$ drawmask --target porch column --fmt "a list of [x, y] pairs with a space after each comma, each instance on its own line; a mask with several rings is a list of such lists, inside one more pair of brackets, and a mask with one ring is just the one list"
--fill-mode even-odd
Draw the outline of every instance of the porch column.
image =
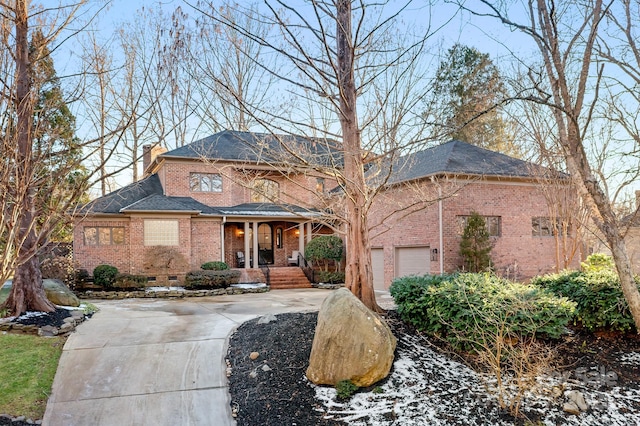
[[298, 226], [299, 236], [299, 247], [298, 249], [301, 254], [304, 254], [304, 245], [305, 247], [304, 240], [304, 233], [305, 226], [304, 228], [304, 223], [300, 223]]
[[255, 269], [259, 268], [259, 257], [258, 236], [258, 222], [253, 222], [252, 226], [253, 230], [253, 263], [252, 267]]
[[220, 257], [221, 255], [221, 260], [222, 262], [226, 262], [225, 255], [225, 224], [226, 220], [223, 220], [220, 226], [220, 230], [221, 244], [220, 243], [221, 250]]
[[244, 222], [244, 233], [243, 237], [244, 247], [244, 260], [245, 258], [244, 266], [245, 270], [250, 268], [250, 241], [248, 237], [249, 235], [249, 222]]
[[312, 223], [310, 222], [308, 222], [306, 228], [307, 228], [306, 233], [306, 237], [307, 243], [311, 241], [312, 237]]

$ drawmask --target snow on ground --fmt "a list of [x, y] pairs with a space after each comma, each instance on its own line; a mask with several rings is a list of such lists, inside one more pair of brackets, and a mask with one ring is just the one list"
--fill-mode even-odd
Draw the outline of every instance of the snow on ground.
[[630, 352], [628, 353], [621, 353], [620, 356], [620, 360], [622, 364], [631, 365], [640, 365], [640, 353], [636, 352]]
[[[509, 425], [514, 423], [500, 414], [496, 396], [488, 391], [492, 386], [489, 380], [466, 366], [429, 348], [425, 340], [419, 336], [404, 336], [389, 379], [381, 387], [382, 392], [359, 392], [349, 401], [344, 403], [336, 401], [336, 389], [327, 387], [316, 387], [316, 396], [323, 407], [324, 417], [344, 420], [347, 424], [360, 426], [405, 425]], [[640, 425], [640, 390], [606, 386], [608, 378], [605, 373], [605, 380], [582, 380], [577, 376], [571, 379], [572, 374], [538, 378], [536, 387], [524, 396], [521, 411], [533, 419], [538, 418], [546, 425]], [[588, 411], [577, 416], [563, 412], [562, 407], [566, 400], [564, 395], [570, 390], [577, 390], [583, 393], [590, 407]], [[590, 378], [600, 374], [595, 366]]]

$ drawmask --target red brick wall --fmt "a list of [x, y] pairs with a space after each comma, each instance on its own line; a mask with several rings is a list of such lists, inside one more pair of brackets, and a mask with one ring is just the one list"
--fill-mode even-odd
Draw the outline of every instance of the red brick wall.
[[[320, 200], [315, 192], [316, 177], [299, 174], [292, 174], [285, 176], [275, 172], [270, 173], [266, 172], [250, 171], [244, 174], [228, 163], [214, 163], [208, 164], [197, 161], [187, 161], [165, 160], [159, 175], [167, 196], [189, 196], [207, 205], [214, 206], [231, 206], [251, 202], [251, 190], [247, 187], [249, 180], [258, 175], [263, 178], [273, 180], [279, 184], [281, 202], [294, 204], [302, 206], [317, 206]], [[223, 188], [221, 193], [205, 192], [190, 192], [189, 179], [191, 173], [219, 173], [222, 177]], [[325, 179], [325, 192], [336, 186], [335, 180]]]
[[[501, 237], [492, 238], [494, 245], [491, 255], [497, 273], [521, 279], [525, 279], [539, 274], [554, 271], [556, 263], [556, 239], [552, 237], [532, 237], [531, 218], [538, 216], [549, 216], [546, 200], [535, 184], [510, 182], [478, 181], [462, 185], [448, 184], [444, 186], [444, 193], [452, 196], [443, 200], [443, 221], [444, 265], [445, 272], [451, 272], [459, 269], [462, 261], [458, 253], [460, 240], [457, 219], [457, 215], [468, 215], [474, 210], [485, 216], [500, 216], [502, 221]], [[394, 248], [405, 246], [424, 246], [441, 251], [439, 240], [438, 202], [416, 204], [417, 200], [434, 200], [437, 191], [432, 183], [425, 182], [421, 185], [394, 189], [383, 194], [374, 202], [369, 219], [373, 248], [384, 248], [385, 268], [385, 285], [389, 286], [394, 276]], [[431, 273], [439, 273], [439, 259], [430, 263]], [[577, 266], [579, 261], [576, 256], [573, 263]]]
[[[111, 220], [110, 219], [80, 220], [74, 220], [73, 248], [74, 258], [79, 264], [81, 269], [86, 269], [91, 275], [95, 267], [101, 264], [107, 264], [115, 266], [122, 272], [128, 272], [130, 265], [130, 250], [129, 246], [131, 231], [130, 222], [127, 218]], [[84, 226], [125, 227], [125, 245], [92, 246], [86, 246], [84, 243]]]

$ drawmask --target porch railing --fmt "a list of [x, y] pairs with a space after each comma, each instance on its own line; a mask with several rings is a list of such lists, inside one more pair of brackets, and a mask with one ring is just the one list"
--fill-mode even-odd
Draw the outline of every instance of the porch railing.
[[313, 283], [314, 281], [314, 270], [311, 265], [299, 251], [298, 253], [298, 264], [309, 281]]
[[265, 278], [266, 283], [264, 283], [268, 286], [270, 286], [270, 269], [267, 263], [260, 265], [260, 267], [262, 271]]

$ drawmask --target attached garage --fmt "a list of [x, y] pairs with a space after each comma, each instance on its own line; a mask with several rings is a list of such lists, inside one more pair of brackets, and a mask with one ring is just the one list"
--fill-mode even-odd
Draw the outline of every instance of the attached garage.
[[384, 248], [373, 248], [371, 251], [372, 267], [374, 286], [374, 290], [386, 290], [384, 278]]
[[417, 246], [413, 247], [396, 247], [395, 252], [395, 276], [400, 277], [410, 275], [422, 275], [430, 273], [430, 251], [429, 246]]

